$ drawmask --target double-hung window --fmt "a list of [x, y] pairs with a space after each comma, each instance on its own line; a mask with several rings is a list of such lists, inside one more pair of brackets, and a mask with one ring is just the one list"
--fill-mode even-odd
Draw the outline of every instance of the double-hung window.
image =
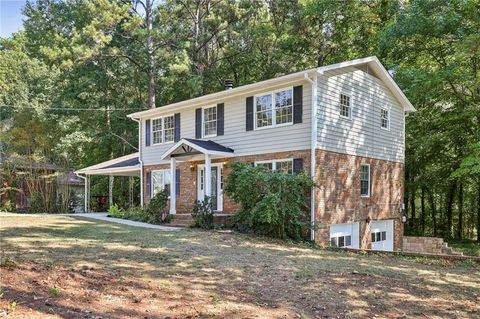
[[389, 130], [390, 126], [389, 113], [388, 109], [380, 109], [381, 125], [381, 128]]
[[204, 108], [203, 111], [203, 135], [204, 137], [215, 136], [217, 135], [217, 106], [213, 106], [213, 107]]
[[159, 118], [152, 119], [152, 128], [151, 128], [153, 140], [153, 144], [159, 144], [173, 142], [174, 140], [175, 122], [174, 117], [173, 115], [167, 116]]
[[293, 89], [286, 89], [263, 95], [255, 96], [255, 118], [256, 128], [260, 128], [293, 123]]
[[293, 173], [293, 160], [291, 159], [284, 159], [286, 160], [281, 160], [263, 161], [255, 162], [255, 166], [259, 166], [263, 167], [268, 170], [273, 171], [280, 171], [291, 174]]
[[352, 114], [351, 113], [351, 97], [348, 95], [344, 94], [340, 94], [340, 103], [339, 108], [340, 116], [350, 119]]
[[152, 197], [156, 195], [158, 193], [163, 190], [166, 190], [168, 194], [170, 191], [171, 177], [170, 170], [155, 170], [157, 171], [152, 171]]
[[369, 197], [370, 195], [370, 165], [366, 164], [362, 164], [361, 166], [360, 173], [360, 193], [362, 197]]
[[162, 128], [163, 127], [162, 122], [162, 118], [157, 118], [152, 120], [152, 128], [153, 144], [159, 144], [163, 143], [163, 139]]

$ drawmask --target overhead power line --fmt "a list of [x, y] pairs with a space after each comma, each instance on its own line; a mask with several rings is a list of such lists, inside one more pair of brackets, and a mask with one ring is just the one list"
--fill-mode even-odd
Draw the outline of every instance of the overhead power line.
[[28, 106], [16, 105], [18, 106], [10, 105], [0, 105], [0, 108], [7, 108], [26, 109], [30, 109], [49, 110], [53, 110], [74, 111], [101, 111], [105, 112], [120, 111], [139, 111], [148, 110], [146, 109], [135, 109], [131, 108], [125, 109], [117, 109], [95, 108], [77, 108], [55, 107], [45, 107], [47, 108], [39, 107]]

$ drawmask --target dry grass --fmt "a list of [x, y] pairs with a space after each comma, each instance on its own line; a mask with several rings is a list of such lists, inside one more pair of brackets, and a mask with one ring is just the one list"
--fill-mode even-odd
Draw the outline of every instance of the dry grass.
[[316, 249], [238, 234], [189, 230], [174, 232], [163, 232], [77, 218], [56, 216], [14, 216], [0, 215], [1, 245], [1, 265], [0, 315], [5, 314], [12, 318], [293, 318], [372, 318], [478, 318], [480, 314], [480, 269], [478, 265], [421, 259], [412, 259], [390, 256], [365, 255]]

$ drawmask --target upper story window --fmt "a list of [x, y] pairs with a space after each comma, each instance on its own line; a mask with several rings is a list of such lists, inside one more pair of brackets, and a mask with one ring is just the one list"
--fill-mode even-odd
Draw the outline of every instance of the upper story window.
[[293, 89], [286, 89], [263, 95], [255, 96], [255, 118], [256, 128], [269, 127], [284, 124], [293, 124]]
[[217, 106], [213, 106], [213, 107], [204, 108], [203, 111], [203, 135], [204, 137], [215, 136], [217, 135]]
[[339, 107], [340, 116], [351, 119], [351, 99], [349, 95], [344, 94], [340, 94], [340, 109]]
[[155, 170], [157, 171], [152, 171], [152, 193], [152, 197], [163, 190], [166, 190], [169, 194], [170, 190], [171, 178], [170, 174], [170, 170]]
[[366, 164], [362, 164], [361, 166], [360, 173], [360, 195], [363, 197], [369, 197], [370, 195], [370, 165]]
[[389, 111], [386, 109], [381, 109], [380, 112], [381, 110], [380, 116], [381, 114], [381, 127], [385, 129], [389, 130], [390, 126]]
[[152, 124], [151, 129], [152, 133], [153, 145], [158, 144], [172, 142], [174, 141], [174, 137], [175, 123], [174, 117], [173, 115], [167, 116], [159, 118], [152, 119]]
[[255, 162], [255, 166], [260, 166], [266, 168], [267, 170], [274, 171], [283, 171], [283, 172], [292, 174], [293, 172], [293, 160], [291, 159], [286, 159], [284, 160], [279, 160], [263, 161]]

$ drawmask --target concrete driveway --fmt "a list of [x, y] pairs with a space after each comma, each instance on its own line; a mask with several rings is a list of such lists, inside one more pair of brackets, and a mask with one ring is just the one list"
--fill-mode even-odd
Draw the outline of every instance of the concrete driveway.
[[128, 220], [124, 219], [109, 217], [107, 213], [77, 213], [73, 214], [61, 214], [65, 216], [80, 217], [89, 218], [99, 220], [115, 223], [127, 225], [137, 227], [145, 228], [162, 230], [163, 231], [177, 231], [181, 230], [181, 228], [159, 225], [155, 225], [142, 222]]

